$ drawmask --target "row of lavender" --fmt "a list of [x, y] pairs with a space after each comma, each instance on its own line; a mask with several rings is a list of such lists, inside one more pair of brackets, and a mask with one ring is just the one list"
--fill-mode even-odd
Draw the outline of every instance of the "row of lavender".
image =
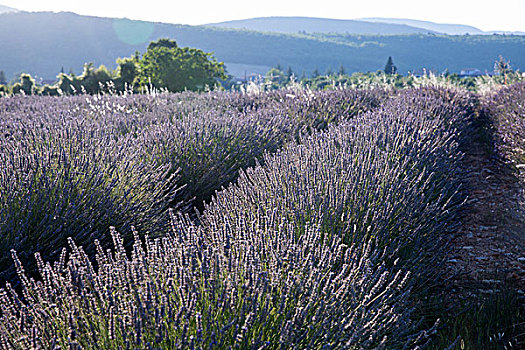
[[511, 208], [510, 215], [519, 223], [514, 230], [517, 235], [517, 241], [522, 249], [525, 249], [525, 239], [522, 231], [525, 221], [525, 83], [520, 83], [511, 86], [502, 88], [498, 91], [485, 97], [484, 101], [484, 111], [493, 126], [494, 140], [495, 147], [498, 153], [498, 157], [504, 161], [511, 170], [511, 174], [518, 179], [514, 197], [509, 205]]
[[346, 119], [377, 106], [386, 93], [379, 91], [340, 91], [333, 93], [316, 93], [298, 92], [294, 94], [282, 92], [253, 96], [238, 94], [185, 94], [46, 98], [42, 97], [17, 97], [2, 99], [0, 105], [0, 279], [14, 281], [16, 276], [9, 250], [16, 249], [24, 263], [31, 263], [35, 252], [40, 251], [46, 259], [57, 259], [61, 247], [67, 245], [67, 236], [84, 245], [98, 237], [106, 247], [109, 225], [114, 226], [129, 238], [132, 224], [143, 234], [161, 231], [168, 221], [166, 211], [168, 207], [188, 210], [194, 206], [202, 209], [202, 202], [209, 199], [214, 191], [235, 180], [238, 170], [249, 166], [266, 151], [272, 152], [306, 132], [326, 127], [335, 118]]
[[[442, 263], [447, 232], [454, 229], [461, 196], [457, 191], [458, 140], [470, 102], [469, 95], [440, 89], [422, 89], [403, 92], [386, 100], [381, 107], [310, 136], [301, 136], [287, 128], [287, 134], [300, 138], [300, 143], [289, 144], [273, 155], [266, 154], [259, 165], [242, 172], [237, 183], [218, 193], [206, 207], [197, 224], [182, 214], [172, 214], [172, 226], [166, 236], [141, 240], [137, 231], [131, 256], [127, 256], [122, 237], [113, 229], [114, 250], [105, 251], [95, 239], [96, 258], [93, 262], [71, 239], [69, 253], [64, 250], [56, 263], [46, 263], [37, 255], [40, 277], [38, 282], [27, 276], [18, 260], [16, 264], [24, 292], [20, 296], [8, 285], [1, 293], [0, 345], [4, 348], [163, 348], [406, 348], [427, 342], [430, 332], [420, 332], [412, 316], [414, 305], [413, 290], [433, 276], [435, 267]], [[239, 111], [265, 110], [255, 102], [239, 106]], [[314, 112], [322, 121], [322, 113], [335, 105], [327, 103]], [[295, 98], [293, 103], [276, 102], [290, 111], [298, 109]], [[276, 114], [271, 124], [282, 129], [283, 117]]]
[[503, 88], [485, 100], [485, 111], [491, 118], [495, 128], [496, 146], [505, 159], [511, 162], [513, 166], [520, 169], [522, 178], [525, 180], [525, 84], [522, 83]]

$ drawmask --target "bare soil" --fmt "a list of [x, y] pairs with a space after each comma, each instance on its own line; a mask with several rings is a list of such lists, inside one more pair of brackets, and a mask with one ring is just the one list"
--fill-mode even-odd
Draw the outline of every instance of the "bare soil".
[[493, 128], [489, 117], [478, 111], [472, 116], [471, 129], [468, 142], [461, 146], [465, 155], [463, 160], [465, 177], [462, 182], [468, 196], [465, 208], [465, 214], [460, 229], [452, 240], [453, 249], [447, 261], [448, 274], [451, 278], [455, 290], [472, 295], [494, 294], [500, 291], [503, 287], [516, 289], [521, 300], [525, 300], [525, 208], [523, 204], [525, 183], [519, 174], [521, 170], [497, 154], [493, 137]]

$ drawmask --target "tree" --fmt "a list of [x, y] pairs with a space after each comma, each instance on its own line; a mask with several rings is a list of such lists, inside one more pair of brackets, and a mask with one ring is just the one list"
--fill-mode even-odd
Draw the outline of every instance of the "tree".
[[7, 82], [5, 74], [3, 70], [0, 70], [0, 84], [5, 85], [3, 84], [7, 84]]
[[30, 74], [29, 74], [24, 73], [20, 75], [20, 82], [15, 83], [12, 88], [12, 90], [13, 94], [17, 94], [22, 92], [27, 95], [31, 95], [35, 93], [36, 91], [36, 87], [34, 79], [32, 78]]
[[56, 77], [59, 79], [58, 87], [63, 93], [68, 95], [81, 93], [84, 92], [88, 94], [94, 94], [99, 93], [107, 88], [107, 83], [114, 79], [114, 73], [110, 71], [103, 65], [101, 65], [97, 68], [95, 68], [93, 62], [84, 63], [83, 74], [77, 77], [72, 73], [68, 75], [61, 73]]
[[91, 68], [87, 71], [85, 70], [82, 76], [79, 77], [80, 83], [85, 89], [88, 94], [95, 94], [101, 92], [101, 90], [106, 90], [107, 84], [109, 82], [113, 79], [113, 73], [108, 70], [104, 65], [101, 65], [96, 69], [93, 68], [93, 64], [91, 62]]
[[339, 68], [338, 74], [341, 76], [345, 75], [346, 73], [345, 69], [344, 68], [343, 64], [341, 64]]
[[387, 74], [392, 74], [392, 75], [397, 73], [397, 67], [394, 65], [393, 60], [391, 56], [389, 56], [387, 62], [385, 66], [384, 72]]
[[218, 61], [210, 54], [198, 49], [190, 48], [179, 48], [174, 40], [166, 39], [161, 39], [157, 41], [150, 43], [146, 52], [138, 63], [138, 70], [137, 81], [140, 86], [147, 86], [150, 84], [159, 89], [165, 88], [169, 91], [174, 92], [184, 91], [185, 89], [194, 91], [203, 90], [216, 84], [218, 79], [226, 79], [224, 68], [224, 63]]
[[292, 66], [288, 66], [288, 68], [286, 74], [288, 80], [290, 81], [295, 74], [294, 73], [291, 67]]
[[78, 77], [79, 82], [80, 84], [88, 94], [92, 94], [97, 92], [98, 88], [98, 84], [95, 80], [95, 70], [93, 61], [88, 63], [85, 63], [83, 67], [83, 71], [82, 75]]
[[43, 85], [41, 92], [41, 95], [46, 96], [59, 96], [58, 87], [56, 86]]
[[150, 42], [148, 46], [147, 50], [153, 50], [153, 49], [161, 47], [170, 49], [174, 49], [178, 47], [176, 41], [166, 38], [162, 38], [158, 40]]
[[140, 55], [137, 51], [134, 56], [130, 58], [121, 58], [117, 59], [118, 68], [117, 69], [117, 77], [115, 83], [117, 90], [122, 91], [127, 87], [133, 88], [138, 74], [138, 67], [140, 59]]
[[499, 75], [504, 77], [504, 84], [507, 85], [507, 75], [512, 72], [511, 65], [510, 67], [510, 62], [506, 60], [500, 55], [498, 59], [496, 61], [494, 65], [494, 72]]
[[272, 88], [277, 88], [281, 86], [286, 80], [287, 82], [287, 77], [285, 73], [281, 70], [276, 67], [275, 68], [271, 68], [266, 74], [265, 80], [271, 84]]
[[69, 95], [73, 95], [77, 93], [80, 93], [80, 88], [78, 84], [78, 79], [73, 75], [68, 75], [63, 73], [59, 73], [57, 77], [59, 81], [58, 84], [58, 88], [61, 92], [62, 94]]

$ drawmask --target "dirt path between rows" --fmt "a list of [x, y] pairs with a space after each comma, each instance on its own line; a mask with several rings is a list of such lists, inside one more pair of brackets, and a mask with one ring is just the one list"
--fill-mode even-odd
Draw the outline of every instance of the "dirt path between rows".
[[517, 290], [525, 305], [525, 213], [523, 205], [520, 209], [520, 195], [523, 199], [524, 182], [520, 182], [517, 169], [499, 156], [495, 150], [492, 126], [489, 116], [478, 110], [472, 117], [468, 141], [460, 147], [465, 154], [463, 162], [465, 168], [463, 173], [467, 175], [463, 182], [468, 198], [465, 209], [465, 216], [460, 230], [452, 242], [454, 249], [446, 262], [453, 277], [453, 285], [458, 290], [473, 296], [498, 293], [503, 287], [510, 287]]

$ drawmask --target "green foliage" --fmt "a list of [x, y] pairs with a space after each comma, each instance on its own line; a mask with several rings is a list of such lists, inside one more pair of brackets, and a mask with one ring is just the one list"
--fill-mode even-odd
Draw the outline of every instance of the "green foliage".
[[5, 72], [2, 70], [0, 70], [0, 85], [3, 85], [7, 84], [6, 75], [5, 77]]
[[117, 77], [115, 80], [115, 86], [118, 91], [124, 91], [127, 86], [132, 88], [138, 73], [138, 63], [140, 59], [140, 55], [138, 52], [130, 58], [118, 58], [117, 61], [118, 66], [117, 71]]
[[31, 95], [35, 94], [36, 90], [35, 82], [33, 78], [28, 74], [24, 73], [20, 75], [20, 82], [15, 83], [12, 88], [12, 93], [14, 94], [18, 94], [23, 93], [27, 95]]
[[476, 300], [464, 301], [458, 306], [446, 317], [446, 321], [438, 332], [435, 341], [430, 345], [429, 349], [471, 350], [484, 349], [488, 350], [507, 349], [519, 349], [523, 342], [523, 333], [525, 316], [523, 307], [520, 303], [519, 297], [513, 289], [506, 289], [493, 295]]
[[504, 75], [509, 73], [512, 72], [510, 62], [505, 59], [500, 55], [494, 66], [494, 72], [497, 74]]
[[[102, 64], [98, 68], [94, 68], [94, 64], [91, 62], [84, 64], [84, 69], [82, 75], [78, 76], [78, 77], [73, 74], [68, 75], [61, 73], [57, 76], [58, 80], [57, 87], [57, 93], [59, 90], [62, 94], [71, 95], [79, 93], [96, 94], [108, 90], [109, 86], [108, 84], [116, 78], [116, 74], [108, 69]], [[50, 92], [52, 88], [48, 88], [46, 92]]]
[[153, 49], [161, 47], [169, 49], [174, 49], [178, 47], [176, 43], [176, 41], [166, 38], [162, 38], [158, 40], [150, 42], [147, 48], [147, 50], [153, 50]]
[[286, 74], [280, 69], [278, 67], [274, 67], [269, 70], [266, 75], [265, 78], [266, 83], [275, 89], [281, 86], [285, 85], [288, 80], [288, 78]]
[[339, 68], [338, 73], [340, 75], [345, 75], [346, 73], [344, 66], [341, 64]]
[[291, 67], [289, 65], [288, 68], [286, 72], [286, 76], [288, 80], [291, 80], [293, 75], [295, 75]]
[[57, 86], [53, 86], [45, 85], [42, 87], [41, 94], [41, 95], [46, 96], [59, 96], [60, 94]]
[[397, 67], [394, 65], [393, 60], [391, 56], [389, 56], [386, 64], [384, 70], [385, 74], [396, 74], [397, 72]]
[[86, 93], [91, 94], [95, 94], [103, 91], [107, 83], [112, 80], [114, 75], [106, 67], [102, 65], [97, 69], [95, 69], [93, 63], [86, 63], [84, 66], [84, 70], [82, 75], [78, 79], [78, 84], [83, 87]]
[[0, 84], [0, 97], [4, 96], [9, 95], [9, 87], [6, 85]]
[[[316, 66], [320, 72], [325, 72], [328, 66], [336, 69], [342, 63], [347, 73], [372, 71], [385, 65], [385, 57], [396, 57], [396, 64], [399, 72], [405, 74], [409, 71], [431, 66], [439, 72], [447, 68], [454, 73], [468, 67], [475, 67], [482, 71], [492, 70], [495, 58], [500, 54], [511, 61], [514, 68], [525, 69], [525, 36], [510, 35], [453, 36], [439, 35], [359, 35], [330, 33], [320, 34], [316, 33], [292, 34], [265, 33], [207, 27], [149, 23], [155, 29], [147, 40], [156, 40], [163, 37], [176, 38], [178, 46], [205, 48], [226, 65], [230, 62], [271, 67], [279, 60], [285, 71], [289, 65], [300, 75], [303, 70], [309, 76]], [[0, 39], [3, 55], [3, 68], [8, 79], [28, 66], [42, 77], [54, 77], [63, 64], [67, 74], [69, 67], [81, 67], [88, 59], [111, 68], [117, 57], [126, 57], [137, 50], [144, 53], [149, 43], [132, 44], [122, 40], [115, 34], [114, 19], [78, 16], [70, 13], [19, 13], [4, 16], [0, 22]], [[60, 45], [50, 45], [39, 37], [55, 37], [60, 36]]]
[[79, 85], [75, 86], [77, 83], [76, 79], [74, 75], [69, 75], [62, 73], [61, 73], [56, 77], [59, 79], [58, 84], [58, 88], [61, 93], [67, 95], [73, 95], [80, 91]]
[[97, 69], [93, 62], [85, 63], [81, 75], [76, 77], [74, 73], [65, 74], [62, 69], [57, 77], [58, 81], [55, 86], [37, 87], [33, 78], [27, 74], [22, 74], [19, 82], [13, 85], [11, 89], [6, 88], [1, 91], [2, 95], [23, 93], [27, 95], [38, 94], [56, 96], [56, 95], [95, 94], [106, 92], [123, 92], [127, 90], [139, 91], [143, 88], [152, 86], [158, 89], [165, 89], [172, 92], [178, 92], [186, 90], [199, 91], [211, 89], [219, 83], [218, 81], [228, 79], [225, 73], [224, 63], [218, 61], [211, 54], [192, 48], [179, 48], [174, 40], [162, 39], [150, 43], [147, 52], [141, 57], [138, 51], [131, 57], [116, 59], [118, 67], [113, 72], [101, 64]]
[[494, 73], [498, 75], [503, 77], [504, 81], [503, 82], [506, 86], [507, 84], [507, 78], [508, 74], [513, 72], [512, 71], [511, 66], [509, 61], [505, 59], [500, 55], [498, 59], [495, 63], [494, 66]]
[[[421, 76], [393, 74], [387, 74], [383, 71], [371, 72], [363, 73], [359, 72], [349, 75], [340, 73], [345, 71], [340, 68], [339, 74], [323, 75], [318, 75], [308, 78], [303, 74], [299, 82], [302, 86], [306, 86], [314, 90], [323, 90], [347, 87], [359, 89], [377, 87], [403, 89], [424, 86], [440, 86], [462, 88], [475, 92], [483, 92], [500, 87], [505, 84], [512, 84], [521, 82], [525, 80], [525, 74], [518, 71], [511, 71], [507, 73], [505, 77], [498, 75], [491, 76], [485, 75], [478, 77], [461, 77], [455, 73], [451, 74], [447, 72], [438, 76], [431, 74]], [[286, 84], [281, 84], [281, 86], [286, 86]]]
[[359, 89], [364, 88], [382, 87], [401, 88], [408, 88], [416, 86], [413, 76], [404, 76], [397, 74], [393, 75], [384, 73], [383, 71], [363, 73], [354, 73], [351, 75], [341, 74], [344, 69], [340, 69], [338, 74], [318, 76], [311, 78], [307, 78], [303, 77], [300, 81], [301, 84], [315, 90], [324, 90], [345, 87], [355, 88]]
[[160, 39], [159, 41], [150, 43], [146, 52], [138, 63], [139, 70], [137, 80], [139, 86], [144, 87], [150, 84], [157, 89], [166, 89], [171, 92], [178, 92], [186, 90], [197, 91], [201, 91], [213, 87], [216, 83], [216, 79], [226, 79], [223, 63], [216, 60], [211, 54], [195, 48], [179, 48], [174, 41], [167, 39]]

